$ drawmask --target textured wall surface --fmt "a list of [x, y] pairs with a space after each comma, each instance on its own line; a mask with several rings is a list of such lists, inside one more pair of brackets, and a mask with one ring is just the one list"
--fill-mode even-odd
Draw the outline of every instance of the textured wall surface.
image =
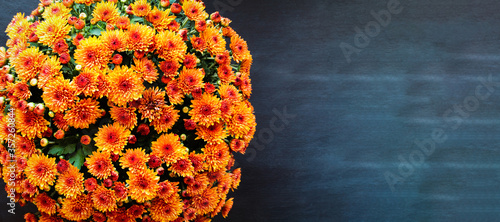
[[[255, 139], [248, 150], [248, 155], [237, 155], [238, 163], [243, 173], [241, 185], [232, 195], [236, 199], [227, 221], [496, 221], [500, 216], [500, 29], [500, 2], [492, 0], [474, 1], [467, 0], [415, 1], [408, 0], [346, 1], [315, 0], [311, 1], [235, 0], [207, 1], [208, 11], [218, 8], [235, 22], [231, 25], [248, 43], [254, 59], [252, 74], [253, 94], [251, 100], [256, 112], [258, 127]], [[0, 29], [4, 29], [16, 11], [32, 11], [37, 2], [24, 0], [12, 1], [2, 0], [0, 4]], [[3, 192], [0, 197], [1, 221], [18, 221], [24, 209], [18, 208], [14, 217], [6, 212], [6, 196]], [[1, 36], [0, 43], [5, 44], [5, 36]]]

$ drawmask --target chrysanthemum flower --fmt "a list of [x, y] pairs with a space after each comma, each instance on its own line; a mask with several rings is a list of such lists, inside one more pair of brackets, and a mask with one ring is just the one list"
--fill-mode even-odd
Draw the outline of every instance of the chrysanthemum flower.
[[94, 211], [92, 206], [92, 202], [89, 196], [84, 194], [77, 197], [71, 198], [66, 198], [63, 200], [62, 207], [60, 211], [62, 217], [66, 218], [66, 219], [74, 221], [85, 220], [91, 217]]
[[191, 104], [192, 109], [190, 110], [189, 114], [195, 122], [201, 125], [208, 126], [212, 125], [216, 122], [218, 122], [221, 116], [220, 105], [220, 100], [216, 96], [205, 93], [200, 97], [202, 98], [192, 100], [192, 106]]
[[233, 180], [232, 185], [232, 189], [236, 189], [238, 187], [241, 180], [241, 168], [236, 168], [238, 169], [234, 169], [232, 173], [230, 174]]
[[111, 31], [106, 31], [101, 33], [100, 39], [106, 47], [110, 50], [115, 51], [115, 50], [120, 52], [126, 50], [126, 38], [125, 33], [121, 30], [113, 30]]
[[130, 5], [132, 9], [132, 13], [136, 16], [141, 17], [148, 15], [151, 9], [151, 5], [145, 0], [139, 0], [137, 1], [136, 1]]
[[112, 125], [106, 125], [100, 128], [99, 129], [94, 140], [95, 140], [95, 144], [98, 148], [98, 150], [105, 152], [110, 152], [114, 154], [119, 154], [124, 147], [127, 143], [129, 135], [130, 135], [130, 131], [125, 128], [125, 127], [115, 123]]
[[146, 118], [150, 120], [153, 120], [159, 117], [161, 113], [160, 112], [161, 108], [164, 106], [165, 102], [165, 91], [163, 91], [156, 87], [152, 88], [149, 88], [144, 91], [142, 95], [142, 97], [139, 101], [139, 105], [138, 109], [142, 116], [142, 119]]
[[201, 52], [205, 51], [206, 47], [206, 44], [204, 39], [200, 37], [192, 37], [191, 39], [191, 43], [194, 49], [196, 49], [196, 50]]
[[56, 127], [64, 131], [68, 131], [69, 130], [69, 126], [66, 120], [65, 118], [64, 120], [64, 114], [62, 113], [56, 113], [52, 121]]
[[158, 72], [156, 68], [156, 66], [153, 61], [152, 61], [146, 57], [141, 58], [143, 59], [138, 59], [134, 58], [134, 63], [135, 65], [133, 67], [134, 71], [135, 71], [140, 74], [142, 79], [143, 79], [149, 83], [151, 83], [157, 80], [158, 78]]
[[94, 3], [99, 1], [101, 0], [75, 0], [75, 3], [82, 4], [87, 4], [85, 5], [89, 6]]
[[61, 70], [62, 66], [61, 64], [55, 56], [50, 56], [42, 63], [38, 76], [38, 80], [37, 87], [41, 89], [45, 87], [47, 83], [54, 81], [57, 78], [63, 77]]
[[216, 28], [212, 27], [207, 27], [207, 29], [201, 33], [200, 37], [203, 39], [207, 47], [208, 52], [212, 55], [212, 56], [225, 51], [226, 42], [222, 36]]
[[181, 64], [176, 60], [165, 60], [167, 61], [162, 61], [160, 64], [160, 68], [166, 77], [171, 78], [173, 78], [178, 75], [178, 69], [180, 68]]
[[58, 193], [67, 197], [75, 197], [83, 193], [84, 189], [83, 185], [84, 181], [83, 173], [80, 173], [79, 169], [74, 166], [70, 165], [68, 169], [63, 173], [59, 175], [55, 188]]
[[115, 195], [118, 201], [123, 201], [127, 199], [128, 193], [127, 188], [124, 183], [120, 182], [114, 182], [113, 189], [115, 191]]
[[157, 132], [159, 133], [166, 132], [172, 128], [179, 118], [179, 110], [174, 109], [174, 107], [165, 105], [160, 109], [160, 116], [151, 121], [151, 123], [154, 127]]
[[104, 114], [104, 110], [99, 109], [99, 102], [95, 100], [90, 98], [86, 98], [79, 101], [73, 106], [72, 106], [70, 110], [66, 111], [64, 118], [67, 122], [68, 125], [78, 129], [85, 129], [89, 127], [89, 125], [94, 123]]
[[35, 197], [33, 201], [34, 203], [37, 207], [40, 212], [45, 213], [49, 215], [52, 215], [56, 213], [56, 201], [49, 196], [45, 193], [40, 193]]
[[70, 15], [71, 9], [66, 7], [63, 3], [59, 2], [55, 2], [57, 3], [53, 3], [44, 9], [42, 16], [44, 19], [48, 19], [52, 17], [59, 17], [65, 19], [67, 19]]
[[137, 124], [137, 117], [135, 113], [136, 108], [130, 107], [122, 107], [112, 106], [109, 112], [113, 120], [123, 126], [129, 129], [133, 129]]
[[25, 137], [18, 135], [17, 137], [16, 135], [15, 141], [16, 155], [25, 157], [29, 157], [36, 152], [36, 147], [34, 141]]
[[146, 166], [147, 161], [148, 162], [149, 158], [141, 147], [136, 149], [127, 149], [124, 154], [120, 159], [120, 164], [125, 170], [125, 168], [138, 169], [144, 169]]
[[31, 92], [29, 89], [29, 85], [24, 82], [18, 82], [16, 83], [10, 87], [7, 88], [11, 88], [12, 86], [13, 96], [18, 98], [19, 99], [26, 100], [30, 98], [31, 96]]
[[233, 108], [231, 117], [229, 120], [227, 124], [228, 130], [230, 135], [236, 138], [240, 138], [242, 137], [249, 132], [251, 128], [255, 125], [255, 117], [253, 113], [252, 114], [252, 109], [249, 107], [244, 103], [240, 102], [241, 103], [236, 103]]
[[133, 70], [124, 66], [120, 66], [122, 67], [117, 67], [108, 74], [108, 77], [110, 88], [113, 89], [109, 94], [108, 97], [109, 100], [119, 106], [122, 106], [131, 101], [136, 100], [140, 98], [145, 88], [141, 80]]
[[116, 5], [114, 2], [107, 2], [103, 1], [98, 3], [97, 3], [93, 11], [92, 15], [93, 19], [92, 18], [91, 23], [96, 23], [94, 22], [100, 21], [112, 23], [114, 23], [116, 20], [120, 15], [119, 11], [117, 10]]
[[219, 66], [217, 70], [217, 73], [222, 83], [231, 83], [235, 81], [236, 77], [230, 65], [229, 64], [226, 64]]
[[91, 174], [99, 179], [104, 179], [110, 176], [111, 174], [115, 169], [111, 161], [110, 154], [109, 152], [104, 152], [94, 151], [87, 159], [86, 157], [86, 162], [88, 170]]
[[229, 212], [231, 209], [233, 205], [233, 199], [235, 198], [231, 198], [227, 200], [224, 205], [221, 211], [222, 212], [222, 216], [225, 218], [227, 217]]
[[169, 169], [169, 171], [170, 171], [182, 177], [185, 177], [192, 176], [194, 172], [194, 168], [189, 158], [182, 158], [173, 163]]
[[192, 207], [196, 210], [197, 214], [202, 215], [211, 212], [217, 205], [218, 201], [217, 188], [209, 188], [211, 189], [206, 189], [203, 193], [192, 198], [192, 202], [191, 207]]
[[94, 92], [98, 91], [97, 84], [97, 79], [99, 74], [102, 73], [100, 70], [94, 69], [89, 69], [83, 68], [85, 69], [82, 69], [79, 75], [74, 77], [70, 84], [75, 90], [75, 95], [83, 94], [83, 95], [87, 96], [91, 96]]
[[159, 178], [154, 170], [150, 169], [142, 169], [138, 170], [128, 171], [127, 174], [129, 176], [129, 180], [126, 181], [127, 184], [129, 184], [129, 196], [134, 200], [140, 203], [150, 200], [154, 198], [159, 187], [158, 184]]
[[174, 32], [170, 31], [164, 31], [159, 33], [155, 36], [155, 40], [156, 52], [160, 58], [167, 60], [175, 60], [181, 62], [186, 54], [187, 48], [186, 44], [180, 36]]
[[185, 14], [189, 19], [194, 20], [203, 20], [207, 18], [209, 16], [208, 15], [205, 11], [205, 7], [203, 3], [198, 1], [190, 0], [185, 0], [183, 3], [182, 7]]
[[30, 23], [27, 20], [23, 13], [17, 13], [16, 15], [9, 24], [6, 30], [7, 34], [10, 38], [14, 38], [16, 36], [22, 37], [26, 37], [28, 35]]
[[200, 153], [196, 153], [192, 152], [189, 155], [189, 159], [190, 159], [194, 167], [195, 172], [199, 172], [205, 170], [206, 166], [206, 164], [204, 161], [204, 155]]
[[151, 206], [150, 210], [151, 214], [151, 218], [156, 221], [165, 222], [173, 221], [174, 220], [179, 217], [179, 216], [182, 212], [183, 204], [180, 198], [176, 198], [172, 197], [165, 201], [165, 200], [157, 198], [158, 199], [153, 200]]
[[28, 48], [15, 57], [12, 61], [12, 65], [15, 66], [16, 72], [19, 78], [22, 80], [28, 81], [36, 76], [38, 73], [47, 56], [40, 52], [38, 48]]
[[73, 104], [75, 96], [74, 95], [74, 88], [71, 87], [69, 80], [63, 79], [55, 79], [52, 81], [47, 83], [43, 93], [42, 97], [47, 107], [54, 112], [62, 112], [67, 109]]
[[234, 85], [228, 84], [222, 84], [217, 91], [221, 97], [222, 100], [237, 101], [241, 101], [241, 95], [238, 90]]
[[187, 154], [186, 149], [180, 142], [179, 136], [172, 134], [162, 134], [156, 141], [152, 142], [152, 147], [151, 145], [152, 153], [150, 154], [157, 156], [169, 165], [174, 162], [182, 156]]
[[147, 17], [147, 20], [152, 23], [155, 29], [159, 31], [164, 31], [168, 29], [168, 25], [175, 19], [175, 16], [171, 16], [169, 15], [170, 11], [170, 9], [165, 10], [160, 10], [156, 7], [152, 10], [151, 10]]
[[144, 205], [132, 205], [128, 210], [127, 208], [127, 213], [129, 216], [133, 218], [137, 218], [142, 219], [142, 214], [146, 212]]
[[16, 124], [17, 132], [18, 132], [23, 136], [29, 139], [32, 139], [36, 137], [40, 138], [42, 137], [42, 133], [46, 131], [48, 127], [49, 123], [47, 120], [45, 120], [43, 116], [38, 115], [33, 111], [22, 112], [21, 110], [16, 110]]
[[33, 154], [28, 160], [28, 164], [24, 172], [28, 180], [34, 185], [40, 187], [40, 189], [44, 190], [48, 188], [53, 185], [57, 172], [55, 161], [55, 158], [50, 158], [42, 154], [43, 155]]
[[241, 62], [239, 61], [246, 59], [250, 54], [250, 50], [249, 52], [247, 44], [239, 35], [235, 35], [231, 37], [230, 49], [231, 48], [233, 55], [232, 53], [233, 59], [237, 62]]
[[107, 212], [115, 210], [117, 207], [117, 203], [114, 191], [112, 190], [106, 189], [106, 188], [102, 186], [98, 186], [91, 195], [91, 198], [93, 203], [93, 207], [98, 210], [103, 212]]
[[97, 89], [98, 89], [93, 95], [94, 98], [101, 98], [108, 95], [111, 88], [109, 83], [108, 76], [102, 73], [100, 73], [97, 77]]
[[39, 42], [48, 46], [52, 47], [58, 40], [67, 38], [71, 28], [67, 23], [66, 19], [62, 17], [50, 17], [40, 23], [37, 27], [36, 34], [39, 38]]
[[129, 25], [127, 32], [125, 33], [127, 37], [127, 46], [128, 50], [141, 51], [148, 51], [149, 48], [154, 42], [155, 31], [150, 27], [136, 23]]
[[115, 25], [116, 25], [118, 29], [127, 30], [130, 25], [130, 19], [126, 16], [121, 16], [117, 18]]
[[229, 148], [226, 143], [219, 143], [217, 144], [208, 144], [201, 150], [204, 152], [205, 156], [205, 160], [207, 164], [210, 168], [210, 170], [215, 171], [223, 168], [227, 166], [228, 162], [231, 157], [230, 155]]
[[199, 69], [188, 69], [184, 68], [180, 73], [178, 80], [179, 87], [182, 89], [185, 94], [190, 94], [193, 90], [197, 88], [201, 88], [204, 86], [203, 81], [204, 73]]
[[158, 198], [160, 198], [166, 200], [173, 195], [179, 193], [179, 188], [178, 186], [179, 182], [171, 182], [167, 180], [164, 181], [159, 183]]
[[42, 213], [42, 214], [38, 220], [38, 222], [63, 222], [65, 221], [61, 218], [55, 215], [50, 215]]
[[243, 154], [245, 154], [246, 149], [248, 145], [243, 140], [237, 139], [232, 139], [230, 145], [231, 150], [235, 152], [239, 152]]
[[196, 136], [197, 135], [199, 136], [195, 139], [202, 139], [208, 143], [211, 144], [223, 142], [223, 141], [227, 136], [227, 132], [224, 127], [224, 123], [220, 122], [215, 123], [215, 124], [208, 126], [199, 125], [197, 128]]
[[91, 37], [80, 41], [75, 51], [74, 56], [76, 63], [88, 68], [97, 68], [101, 69], [106, 67], [112, 55], [111, 51], [107, 49], [102, 41], [95, 37]]

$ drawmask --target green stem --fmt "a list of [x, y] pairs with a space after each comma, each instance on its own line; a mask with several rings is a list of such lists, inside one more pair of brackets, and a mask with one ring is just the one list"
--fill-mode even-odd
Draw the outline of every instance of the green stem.
[[182, 26], [181, 24], [180, 29], [184, 28], [184, 27], [187, 23], [189, 19], [187, 16], [182, 23]]

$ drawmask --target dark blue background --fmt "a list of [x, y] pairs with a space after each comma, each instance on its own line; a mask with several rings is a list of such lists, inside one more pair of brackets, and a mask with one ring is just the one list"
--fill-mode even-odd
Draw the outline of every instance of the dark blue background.
[[[243, 172], [241, 186], [232, 194], [236, 201], [227, 221], [497, 221], [500, 215], [500, 104], [500, 87], [490, 86], [491, 93], [481, 82], [490, 77], [492, 82], [500, 82], [500, 3], [494, 0], [473, 1], [462, 0], [420, 1], [400, 0], [402, 11], [391, 16], [391, 21], [378, 32], [373, 28], [369, 44], [364, 44], [348, 63], [339, 46], [342, 42], [355, 46], [356, 27], [362, 29], [376, 21], [370, 13], [388, 9], [387, 1], [333, 1], [220, 0], [206, 1], [208, 12], [225, 4], [223, 15], [231, 17], [233, 28], [248, 41], [254, 60], [252, 72], [253, 95], [251, 100], [256, 112], [258, 128], [254, 142], [248, 150], [249, 154], [237, 158]], [[36, 1], [0, 1], [0, 27], [5, 27], [16, 11], [31, 11], [36, 5]], [[427, 155], [414, 141], [428, 141], [433, 138], [433, 132], [441, 132], [437, 137], [443, 139]], [[0, 198], [2, 221], [17, 221], [6, 213], [5, 198]], [[476, 88], [480, 94], [489, 94], [488, 98], [478, 99]], [[280, 119], [285, 110], [291, 117]], [[449, 111], [450, 118], [442, 117]], [[18, 215], [24, 210], [16, 209]]]

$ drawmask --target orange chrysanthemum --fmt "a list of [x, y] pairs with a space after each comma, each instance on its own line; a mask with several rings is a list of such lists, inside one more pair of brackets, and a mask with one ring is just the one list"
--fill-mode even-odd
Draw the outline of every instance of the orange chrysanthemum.
[[213, 56], [217, 54], [225, 52], [226, 42], [222, 36], [222, 35], [216, 28], [212, 27], [207, 27], [207, 29], [201, 33], [200, 37], [203, 39], [207, 47], [208, 52]]
[[106, 31], [101, 33], [100, 39], [103, 43], [109, 50], [115, 51], [121, 51], [119, 52], [126, 50], [126, 42], [125, 37], [126, 39], [125, 33], [121, 30], [113, 30], [111, 31]]
[[194, 168], [189, 158], [182, 158], [173, 163], [169, 169], [172, 172], [182, 177], [185, 177], [192, 176], [194, 172]]
[[172, 221], [179, 217], [180, 214], [182, 213], [183, 205], [182, 201], [178, 198], [173, 197], [166, 200], [160, 199], [158, 198], [152, 201], [152, 202], [150, 210], [151, 214], [151, 218], [156, 221], [163, 222], [167, 222]]
[[140, 103], [138, 109], [142, 116], [142, 119], [146, 118], [150, 120], [153, 120], [159, 117], [161, 113], [160, 112], [161, 108], [164, 106], [165, 102], [165, 91], [160, 90], [156, 87], [152, 88], [149, 88], [145, 90], [143, 94], [141, 99], [139, 101]]
[[237, 102], [241, 101], [241, 95], [238, 90], [234, 85], [227, 84], [223, 84], [219, 87], [218, 91], [219, 95], [220, 95], [222, 100], [236, 101]]
[[128, 102], [139, 99], [141, 96], [145, 88], [141, 80], [133, 70], [124, 66], [120, 66], [111, 71], [108, 75], [109, 79], [110, 88], [113, 89], [108, 96], [109, 100], [119, 106], [123, 106]]
[[217, 205], [218, 201], [217, 188], [212, 188], [210, 189], [206, 189], [203, 193], [192, 198], [192, 204], [191, 206], [196, 210], [197, 214], [202, 215], [211, 212]]
[[111, 174], [115, 169], [112, 162], [111, 161], [111, 156], [109, 152], [103, 152], [95, 151], [87, 158], [86, 159], [86, 165], [88, 169], [89, 173], [91, 173], [91, 174], [99, 179], [104, 179], [110, 176]]
[[89, 6], [94, 3], [99, 1], [101, 0], [75, 0], [75, 3], [82, 4], [87, 4], [85, 5]]
[[83, 94], [83, 95], [87, 96], [91, 96], [94, 92], [98, 91], [97, 82], [98, 75], [102, 72], [101, 71], [96, 69], [86, 69], [86, 68], [81, 71], [79, 75], [74, 77], [70, 84], [75, 90], [75, 95]]
[[37, 87], [41, 89], [45, 87], [48, 83], [53, 81], [57, 78], [63, 77], [63, 75], [61, 71], [62, 66], [57, 57], [53, 56], [49, 56], [42, 64], [39, 71]]
[[166, 106], [165, 104], [160, 110], [160, 115], [159, 117], [154, 119], [151, 123], [154, 127], [157, 132], [159, 133], [166, 132], [172, 128], [179, 118], [179, 111], [175, 109], [171, 106]]
[[44, 9], [42, 16], [44, 19], [48, 19], [52, 17], [58, 17], [66, 19], [70, 16], [71, 9], [66, 7], [63, 3], [59, 2], [55, 2], [57, 3], [53, 3]]
[[208, 126], [212, 125], [217, 122], [218, 122], [221, 116], [220, 105], [220, 100], [214, 95], [204, 93], [201, 98], [192, 100], [192, 106], [191, 104], [192, 109], [190, 110], [189, 114], [195, 122], [201, 125]]
[[130, 107], [120, 107], [112, 106], [110, 109], [109, 113], [110, 113], [112, 119], [119, 124], [129, 129], [133, 129], [137, 124], [137, 117], [135, 113], [136, 108]]
[[173, 78], [178, 75], [178, 69], [179, 69], [181, 65], [178, 61], [179, 60], [165, 60], [167, 61], [162, 61], [160, 64], [160, 68], [164, 74], [165, 77], [169, 78]]
[[94, 98], [102, 98], [103, 96], [107, 96], [109, 93], [111, 88], [109, 83], [108, 76], [103, 73], [100, 73], [97, 77], [97, 89], [98, 89], [93, 95]]
[[34, 141], [25, 137], [19, 135], [14, 139], [16, 139], [15, 141], [16, 155], [22, 156], [28, 158], [37, 151], [36, 150], [36, 149]]
[[60, 212], [62, 217], [66, 218], [66, 219], [74, 221], [85, 220], [91, 217], [94, 211], [92, 206], [92, 202], [89, 196], [85, 195], [80, 195], [80, 196], [72, 198], [65, 198], [63, 201], [62, 206]]
[[104, 1], [97, 3], [93, 11], [91, 23], [96, 23], [97, 21], [101, 21], [109, 23], [114, 23], [116, 20], [120, 15], [115, 3], [110, 1], [107, 2]]
[[202, 150], [206, 156], [205, 160], [208, 165], [209, 166], [211, 171], [216, 171], [223, 168], [227, 165], [230, 158], [231, 158], [229, 148], [226, 143], [219, 143], [217, 144], [207, 144]]
[[162, 31], [155, 36], [155, 40], [156, 52], [160, 58], [167, 60], [169, 59], [174, 60], [181, 62], [183, 60], [187, 50], [187, 47], [181, 36], [180, 36], [174, 32], [170, 31]]
[[34, 198], [33, 202], [37, 207], [40, 212], [45, 213], [49, 215], [52, 215], [56, 213], [56, 201], [49, 196], [45, 193], [44, 192], [39, 194]]
[[159, 31], [164, 31], [168, 29], [168, 25], [175, 19], [175, 16], [171, 16], [169, 15], [170, 11], [170, 9], [168, 9], [164, 11], [159, 9], [155, 7], [153, 10], [151, 10], [147, 17], [147, 20], [152, 23], [155, 29]]
[[202, 88], [204, 84], [203, 81], [204, 73], [199, 69], [188, 69], [184, 68], [180, 73], [178, 80], [179, 88], [181, 88], [185, 94], [189, 94], [194, 90], [198, 88]]
[[55, 158], [49, 158], [43, 154], [39, 155], [35, 154], [28, 159], [28, 163], [26, 168], [24, 171], [25, 174], [30, 183], [41, 188], [42, 190], [49, 189], [54, 183], [57, 173]]
[[203, 3], [198, 1], [190, 0], [185, 0], [182, 7], [185, 14], [189, 19], [194, 20], [203, 20], [207, 18], [209, 16], [208, 15], [205, 11], [205, 7]]
[[15, 38], [13, 37], [18, 36], [23, 38], [27, 36], [30, 30], [29, 29], [30, 24], [27, 20], [23, 13], [17, 13], [16, 15], [9, 24], [6, 30], [7, 34], [10, 38]]
[[95, 123], [99, 118], [103, 116], [105, 110], [99, 109], [99, 102], [95, 100], [90, 98], [86, 98], [77, 102], [70, 110], [66, 111], [64, 118], [67, 122], [68, 125], [78, 129], [85, 129], [89, 127], [89, 125]]
[[141, 219], [143, 218], [142, 215], [143, 214], [147, 212], [144, 205], [133, 205], [128, 209], [127, 210], [127, 214], [133, 218], [137, 218]]
[[187, 154], [186, 149], [180, 142], [180, 140], [178, 136], [174, 134], [162, 134], [156, 141], [152, 142], [151, 148], [153, 152], [150, 154], [157, 156], [169, 165], [174, 162], [182, 156]]
[[127, 37], [127, 46], [128, 50], [141, 51], [148, 51], [149, 48], [154, 42], [155, 31], [150, 27], [136, 23], [129, 25], [127, 32], [125, 33]]
[[112, 125], [107, 125], [100, 128], [99, 129], [94, 140], [95, 140], [95, 144], [98, 148], [99, 151], [106, 152], [110, 152], [118, 155], [127, 143], [129, 135], [130, 135], [130, 131], [125, 128], [125, 127], [115, 123]]
[[246, 135], [255, 124], [255, 117], [251, 108], [247, 106], [247, 104], [240, 102], [241, 103], [236, 103], [232, 111], [231, 117], [228, 122], [228, 130], [230, 135], [236, 138], [240, 138]]
[[62, 112], [67, 109], [73, 104], [75, 96], [74, 95], [74, 88], [71, 87], [69, 80], [63, 79], [56, 79], [46, 84], [42, 97], [47, 107], [54, 112]]
[[84, 189], [83, 183], [84, 181], [83, 173], [80, 173], [79, 169], [72, 165], [70, 165], [68, 169], [63, 173], [60, 175], [55, 186], [55, 188], [58, 193], [67, 197], [75, 197], [83, 193]]
[[235, 198], [231, 198], [227, 200], [224, 205], [221, 211], [222, 212], [222, 216], [225, 218], [227, 217], [229, 212], [231, 209], [233, 205], [233, 199]]
[[123, 156], [120, 159], [120, 164], [125, 170], [125, 168], [138, 169], [144, 169], [146, 166], [147, 161], [148, 162], [149, 158], [141, 147], [136, 149], [127, 149]]
[[99, 186], [92, 192], [91, 197], [93, 203], [93, 207], [98, 210], [104, 212], [109, 212], [115, 210], [117, 207], [117, 201], [115, 196], [115, 192], [112, 190], [107, 189], [103, 186]]
[[48, 46], [52, 47], [59, 40], [67, 38], [71, 28], [67, 23], [67, 20], [63, 17], [49, 17], [38, 25], [36, 30], [36, 34], [39, 38], [39, 42]]
[[195, 133], [199, 136], [195, 139], [202, 139], [207, 142], [207, 143], [212, 144], [223, 142], [223, 141], [227, 136], [227, 132], [224, 127], [224, 123], [220, 122], [218, 122], [210, 126], [206, 126], [200, 125], [197, 128], [197, 132]]
[[17, 82], [9, 87], [12, 91], [13, 92], [13, 96], [17, 98], [22, 100], [26, 100], [30, 98], [31, 96], [31, 92], [29, 89], [29, 85], [24, 82]]
[[158, 72], [156, 68], [156, 66], [153, 61], [152, 61], [146, 57], [141, 58], [143, 59], [138, 59], [134, 58], [134, 63], [135, 65], [133, 67], [134, 71], [135, 71], [140, 74], [142, 79], [143, 79], [149, 83], [151, 83], [157, 80], [158, 78]]
[[154, 170], [150, 169], [143, 169], [139, 170], [129, 171], [127, 173], [130, 179], [125, 182], [129, 185], [129, 194], [132, 199], [140, 203], [150, 200], [154, 198], [159, 187], [158, 182], [159, 178]]
[[231, 38], [230, 48], [231, 48], [233, 55], [232, 53], [233, 58], [236, 62], [240, 62], [242, 60], [247, 59], [250, 54], [250, 52], [248, 49], [247, 43], [238, 35], [233, 35]]
[[63, 131], [67, 131], [69, 130], [69, 126], [64, 118], [64, 114], [62, 113], [56, 113], [52, 121], [56, 127], [63, 130]]
[[28, 111], [24, 112], [16, 109], [16, 125], [17, 131], [23, 136], [29, 139], [32, 139], [36, 137], [42, 138], [42, 133], [46, 131], [50, 123], [42, 116], [37, 114], [33, 111]]
[[81, 40], [75, 51], [74, 56], [76, 63], [88, 68], [96, 68], [101, 69], [107, 66], [108, 63], [112, 56], [112, 52], [106, 48], [104, 43], [96, 37], [92, 37]]
[[29, 81], [30, 79], [35, 78], [38, 73], [47, 56], [40, 52], [38, 48], [28, 48], [15, 57], [12, 61], [12, 65], [15, 66], [16, 73], [21, 80]]
[[118, 17], [115, 23], [115, 25], [116, 25], [118, 29], [127, 30], [130, 25], [130, 19], [126, 16], [122, 16]]
[[137, 1], [136, 1], [130, 5], [132, 9], [132, 13], [136, 16], [141, 17], [148, 15], [151, 10], [151, 5], [145, 0], [139, 0]]
[[231, 83], [235, 81], [236, 77], [230, 65], [229, 64], [226, 64], [219, 66], [217, 70], [217, 73], [222, 83]]

